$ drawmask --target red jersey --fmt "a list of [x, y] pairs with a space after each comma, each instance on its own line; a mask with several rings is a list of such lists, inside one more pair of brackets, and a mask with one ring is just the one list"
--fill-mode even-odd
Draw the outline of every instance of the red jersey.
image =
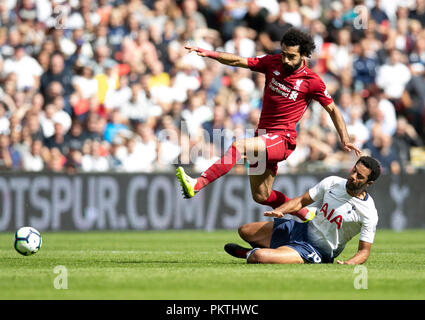
[[324, 107], [334, 102], [328, 93], [325, 85], [321, 78], [311, 70], [305, 66], [295, 72], [289, 73], [285, 70], [282, 63], [280, 54], [279, 54], [248, 58], [248, 66], [251, 70], [264, 73], [266, 77], [261, 114], [258, 129], [264, 129], [268, 132], [278, 133], [283, 131], [290, 132], [293, 137], [296, 137], [296, 125], [313, 99], [317, 101]]

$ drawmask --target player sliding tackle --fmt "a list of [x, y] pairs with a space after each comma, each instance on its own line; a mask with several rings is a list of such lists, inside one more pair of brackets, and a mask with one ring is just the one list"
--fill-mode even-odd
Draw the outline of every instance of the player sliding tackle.
[[[252, 196], [256, 202], [276, 208], [289, 200], [287, 196], [280, 192], [272, 189], [279, 162], [284, 160], [292, 153], [296, 146], [296, 125], [313, 99], [319, 102], [329, 114], [336, 128], [345, 151], [355, 151], [358, 156], [361, 152], [354, 144], [350, 143], [345, 123], [339, 110], [328, 93], [325, 85], [319, 76], [307, 67], [306, 61], [316, 47], [311, 36], [297, 29], [293, 28], [284, 34], [281, 40], [281, 54], [267, 55], [261, 57], [245, 58], [229, 53], [210, 51], [190, 46], [185, 47], [191, 52], [195, 52], [200, 56], [214, 59], [225, 65], [245, 68], [266, 74], [266, 80], [263, 98], [263, 105], [255, 138], [237, 139], [219, 160], [210, 167], [197, 179], [193, 179], [185, 173], [182, 167], [177, 167], [177, 175], [185, 197], [190, 198], [210, 183], [229, 172], [241, 158], [247, 159], [251, 164], [251, 168], [255, 166], [257, 171], [250, 170], [250, 183]], [[304, 221], [309, 221], [314, 217], [308, 210], [302, 209], [292, 213]], [[258, 171], [263, 166], [265, 170]]]
[[[374, 202], [366, 189], [378, 179], [381, 170], [379, 164], [374, 158], [363, 156], [357, 162], [346, 179], [334, 176], [326, 178], [310, 189], [306, 193], [287, 202], [273, 210], [265, 212], [265, 216], [274, 217], [274, 221], [248, 223], [239, 228], [239, 235], [254, 248], [248, 249], [232, 243], [226, 244], [225, 251], [234, 257], [246, 259], [248, 263], [275, 263], [282, 264], [305, 263], [331, 263], [343, 250], [347, 242], [360, 232], [358, 251], [353, 257], [345, 261], [337, 260], [338, 264], [362, 264], [368, 259], [375, 234], [378, 218]], [[315, 201], [317, 206], [317, 211], [315, 219], [307, 223], [300, 223], [284, 218], [286, 213], [311, 205]]]

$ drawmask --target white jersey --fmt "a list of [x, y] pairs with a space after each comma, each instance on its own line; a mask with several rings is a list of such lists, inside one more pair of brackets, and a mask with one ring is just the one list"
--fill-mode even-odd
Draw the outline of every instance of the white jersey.
[[316, 217], [308, 224], [308, 234], [309, 242], [318, 249], [322, 253], [328, 255], [329, 258], [335, 258], [341, 253], [347, 242], [360, 232], [360, 240], [370, 243], [373, 243], [378, 220], [378, 216], [373, 199], [367, 193], [363, 200], [352, 196], [346, 192], [346, 184], [347, 180], [336, 176], [331, 176], [323, 180], [309, 190], [310, 197], [315, 201], [317, 206]]

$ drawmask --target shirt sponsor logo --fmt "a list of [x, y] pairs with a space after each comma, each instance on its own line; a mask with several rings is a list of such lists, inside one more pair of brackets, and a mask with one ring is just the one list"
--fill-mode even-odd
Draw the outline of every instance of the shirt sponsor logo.
[[337, 226], [338, 231], [341, 227], [343, 220], [342, 216], [341, 215], [337, 215], [334, 217], [333, 217], [335, 210], [336, 209], [333, 209], [329, 211], [329, 207], [328, 203], [325, 202], [322, 206], [319, 212], [322, 213], [323, 213], [324, 217], [331, 223], [335, 223]]
[[292, 91], [289, 97], [289, 99], [290, 99], [294, 101], [295, 101], [298, 95], [298, 92], [296, 91]]
[[269, 88], [273, 91], [285, 97], [289, 97], [289, 99], [294, 101], [297, 99], [298, 93], [297, 91], [294, 91], [289, 88], [283, 84], [275, 80], [277, 79], [273, 78], [272, 78], [270, 83], [269, 84]]
[[296, 85], [294, 86], [294, 90], [299, 90], [302, 82], [303, 82], [302, 78], [301, 80], [296, 80]]

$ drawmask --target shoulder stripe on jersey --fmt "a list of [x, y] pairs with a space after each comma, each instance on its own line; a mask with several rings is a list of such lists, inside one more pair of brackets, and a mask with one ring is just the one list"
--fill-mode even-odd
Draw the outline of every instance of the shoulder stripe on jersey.
[[306, 65], [304, 65], [304, 67], [295, 73], [297, 74], [305, 70], [306, 69]]

